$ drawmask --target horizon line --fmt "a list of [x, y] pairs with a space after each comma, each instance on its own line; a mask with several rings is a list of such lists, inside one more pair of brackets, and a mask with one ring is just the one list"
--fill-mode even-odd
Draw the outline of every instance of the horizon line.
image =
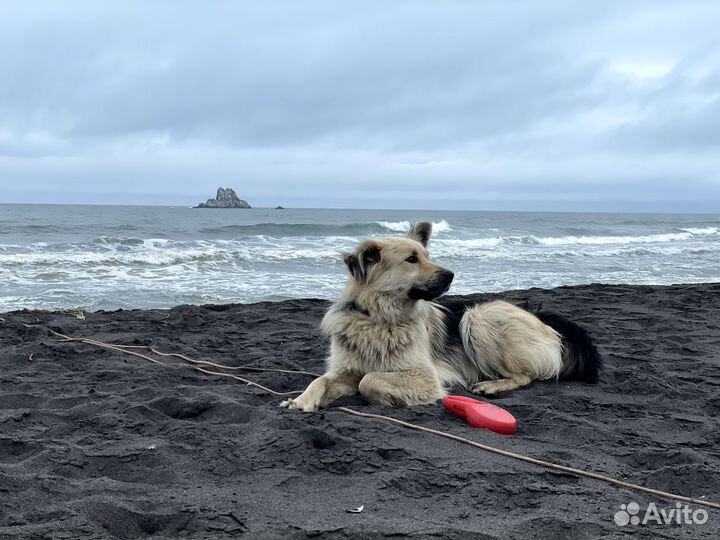
[[514, 210], [510, 209], [502, 210], [483, 209], [417, 208], [377, 208], [318, 206], [301, 207], [287, 206], [280, 208], [269, 206], [253, 206], [249, 208], [199, 208], [195, 206], [189, 206], [178, 204], [123, 204], [101, 203], [64, 203], [6, 202], [0, 202], [0, 206], [86, 206], [109, 207], [158, 208], [179, 208], [203, 210], [236, 211], [251, 210], [338, 210], [412, 212], [470, 212], [548, 214], [637, 214], [676, 215], [680, 214], [693, 215], [720, 215], [720, 211], [667, 211], [637, 210], [633, 211], [623, 210]]

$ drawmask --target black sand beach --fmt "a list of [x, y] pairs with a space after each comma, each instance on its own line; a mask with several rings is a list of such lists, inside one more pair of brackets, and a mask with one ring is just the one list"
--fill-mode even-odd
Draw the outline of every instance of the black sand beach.
[[[317, 326], [328, 303], [316, 299], [246, 305], [182, 306], [169, 310], [88, 313], [83, 321], [68, 313], [22, 312], [0, 315], [0, 538], [385, 538], [620, 538], [630, 534], [648, 538], [718, 538], [720, 512], [709, 510], [706, 525], [617, 526], [612, 518], [624, 503], [654, 504], [671, 509], [675, 503], [497, 456], [445, 439], [330, 410], [310, 415], [279, 409], [280, 400], [240, 383], [179, 368], [168, 369], [124, 354], [86, 344], [58, 343], [47, 330], [22, 324], [41, 325], [62, 333], [116, 343], [147, 345], [225, 364], [322, 371], [326, 347]], [[540, 383], [494, 400], [518, 418], [518, 434], [508, 437], [469, 428], [438, 405], [404, 409], [369, 407], [358, 397], [341, 402], [365, 411], [383, 413], [513, 451], [691, 497], [720, 501], [720, 284], [659, 287], [594, 285], [476, 296], [539, 304], [584, 324], [596, 338], [607, 362], [599, 385]], [[271, 373], [242, 374], [281, 392], [301, 389], [311, 380], [307, 376]], [[363, 513], [347, 512], [363, 505]]]

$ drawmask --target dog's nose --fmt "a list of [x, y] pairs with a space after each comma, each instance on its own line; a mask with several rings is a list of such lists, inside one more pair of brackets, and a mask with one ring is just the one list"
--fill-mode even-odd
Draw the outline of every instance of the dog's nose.
[[441, 273], [442, 278], [448, 282], [449, 284], [454, 278], [454, 273], [451, 271], [447, 270], [443, 270]]

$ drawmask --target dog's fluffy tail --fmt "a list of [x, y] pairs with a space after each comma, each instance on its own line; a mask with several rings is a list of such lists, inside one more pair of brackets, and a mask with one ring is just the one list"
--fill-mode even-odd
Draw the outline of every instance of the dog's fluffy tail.
[[602, 359], [592, 339], [585, 329], [560, 315], [550, 312], [539, 312], [535, 315], [545, 324], [551, 327], [563, 337], [563, 368], [559, 378], [567, 380], [577, 380], [589, 383], [596, 383], [602, 366]]

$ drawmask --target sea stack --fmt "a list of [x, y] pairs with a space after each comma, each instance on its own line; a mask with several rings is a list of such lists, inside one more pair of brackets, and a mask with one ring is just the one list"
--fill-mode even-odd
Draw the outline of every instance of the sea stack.
[[226, 188], [218, 187], [215, 199], [208, 199], [205, 203], [201, 203], [195, 208], [238, 208], [247, 209], [251, 208], [247, 201], [240, 199], [232, 188]]

